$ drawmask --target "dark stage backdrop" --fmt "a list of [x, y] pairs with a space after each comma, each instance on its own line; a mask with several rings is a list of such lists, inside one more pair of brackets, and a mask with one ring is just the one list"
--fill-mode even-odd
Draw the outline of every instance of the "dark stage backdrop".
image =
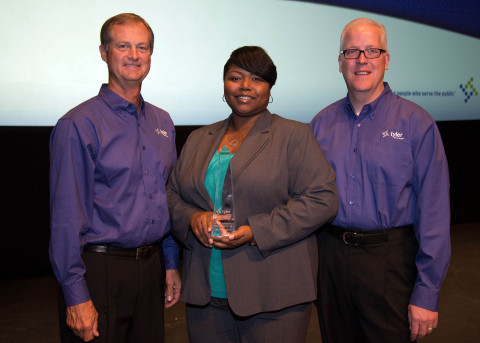
[[[0, 146], [2, 146], [2, 168], [1, 187], [3, 200], [1, 207], [1, 232], [2, 246], [0, 253], [1, 278], [51, 273], [48, 257], [49, 225], [49, 200], [48, 179], [49, 161], [48, 142], [52, 127], [0, 127]], [[480, 145], [480, 121], [438, 121], [450, 166], [452, 223], [479, 221], [480, 217], [478, 196], [480, 192], [480, 182], [477, 175], [480, 168], [480, 155], [477, 150]], [[189, 133], [199, 126], [177, 126], [177, 149], [179, 153]]]

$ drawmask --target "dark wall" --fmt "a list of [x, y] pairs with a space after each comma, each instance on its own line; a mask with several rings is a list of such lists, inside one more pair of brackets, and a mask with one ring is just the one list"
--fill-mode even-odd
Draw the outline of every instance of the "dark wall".
[[[0, 264], [2, 277], [8, 277], [51, 273], [48, 257], [49, 225], [49, 202], [48, 179], [49, 159], [48, 144], [51, 127], [0, 127], [0, 146], [2, 146], [2, 169], [1, 186], [3, 197], [1, 208], [1, 231], [2, 247], [0, 251]], [[445, 121], [438, 124], [444, 143], [450, 166], [452, 223], [480, 221], [479, 203], [477, 196], [480, 192], [480, 182], [477, 176], [480, 166], [480, 154], [477, 149], [480, 145], [480, 121]], [[177, 147], [179, 154], [183, 144], [191, 131], [198, 127], [192, 126], [178, 126], [177, 131]]]
[[450, 190], [452, 218], [452, 223], [471, 222], [480, 220], [480, 203], [478, 196], [480, 193], [480, 180], [477, 175], [480, 170], [480, 120], [476, 121], [448, 121], [436, 122], [441, 133], [448, 161], [451, 187]]

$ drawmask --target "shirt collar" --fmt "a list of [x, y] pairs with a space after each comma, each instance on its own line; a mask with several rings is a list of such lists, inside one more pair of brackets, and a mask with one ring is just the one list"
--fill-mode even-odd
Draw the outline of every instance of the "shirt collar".
[[[383, 82], [384, 88], [382, 92], [375, 100], [368, 104], [364, 105], [358, 117], [362, 117], [368, 115], [373, 121], [375, 118], [375, 111], [379, 103], [383, 101], [383, 100], [386, 96], [387, 93], [391, 93], [391, 90], [388, 83], [387, 82]], [[345, 107], [353, 116], [357, 117], [350, 101], [348, 93], [347, 94], [347, 95], [345, 103]]]
[[[136, 109], [136, 105], [126, 100], [119, 95], [108, 88], [108, 84], [102, 84], [99, 93], [99, 97], [114, 111], [119, 114], [123, 114], [128, 113], [136, 116], [137, 112]], [[141, 112], [143, 111], [144, 105], [144, 101], [142, 96], [140, 94], [140, 102]]]

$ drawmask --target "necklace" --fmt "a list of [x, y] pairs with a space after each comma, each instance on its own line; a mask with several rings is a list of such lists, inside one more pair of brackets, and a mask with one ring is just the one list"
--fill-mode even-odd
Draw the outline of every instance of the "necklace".
[[244, 136], [244, 137], [236, 139], [233, 139], [233, 140], [229, 142], [229, 144], [231, 147], [235, 147], [239, 142], [243, 141], [246, 136]]
[[236, 135], [244, 133], [243, 135], [242, 135], [238, 138], [233, 138], [231, 141], [230, 139], [229, 146], [231, 146], [233, 148], [242, 143], [248, 134], [250, 130], [243, 130], [243, 132], [234, 132], [233, 128], [229, 125], [228, 129], [227, 127], [227, 132], [229, 132], [232, 137], [234, 133]]
[[231, 147], [235, 147], [236, 146], [244, 140], [248, 134], [248, 131], [247, 134], [246, 134], [239, 138], [234, 139], [229, 142], [229, 144]]

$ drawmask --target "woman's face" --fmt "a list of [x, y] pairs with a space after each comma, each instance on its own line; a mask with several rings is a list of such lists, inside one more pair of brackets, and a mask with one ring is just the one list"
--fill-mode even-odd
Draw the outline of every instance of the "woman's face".
[[228, 70], [225, 76], [224, 83], [224, 91], [225, 99], [234, 114], [244, 117], [248, 117], [258, 115], [264, 112], [267, 108], [270, 95], [270, 84], [260, 77], [253, 74], [234, 65], [232, 65]]

